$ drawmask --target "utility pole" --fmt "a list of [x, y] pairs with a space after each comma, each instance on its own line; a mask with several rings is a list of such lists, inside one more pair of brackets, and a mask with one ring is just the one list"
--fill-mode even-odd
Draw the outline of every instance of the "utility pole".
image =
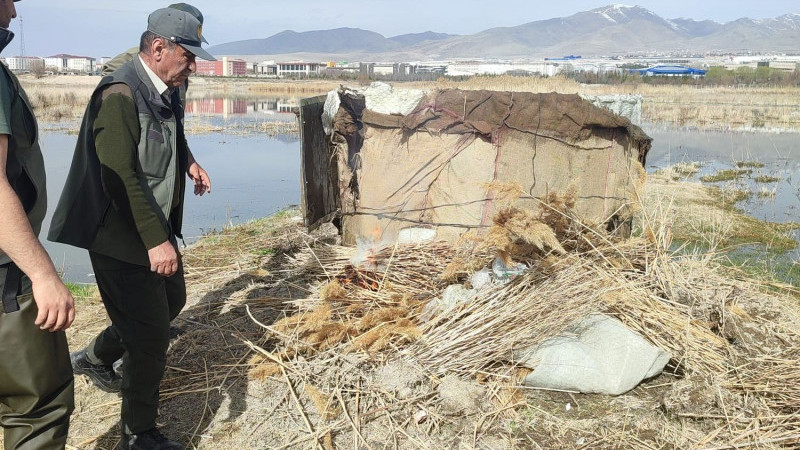
[[20, 55], [23, 59], [25, 55], [24, 34], [23, 21], [22, 16], [19, 17], [20, 31]]

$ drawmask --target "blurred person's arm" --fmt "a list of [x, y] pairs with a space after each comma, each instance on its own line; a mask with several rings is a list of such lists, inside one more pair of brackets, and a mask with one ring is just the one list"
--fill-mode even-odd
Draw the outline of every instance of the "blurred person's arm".
[[59, 277], [51, 260], [33, 231], [23, 208], [6, 175], [6, 167], [8, 156], [8, 134], [0, 134], [0, 211], [0, 248], [31, 280], [33, 287], [33, 296], [38, 308], [38, 313], [35, 324], [45, 331], [57, 331], [67, 329], [74, 321], [74, 299]]

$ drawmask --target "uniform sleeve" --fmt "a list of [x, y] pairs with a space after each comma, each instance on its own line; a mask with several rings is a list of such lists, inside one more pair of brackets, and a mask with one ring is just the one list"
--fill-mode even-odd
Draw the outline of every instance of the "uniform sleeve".
[[132, 217], [141, 239], [148, 250], [168, 240], [168, 235], [156, 211], [157, 206], [152, 204], [144, 190], [147, 183], [144, 177], [137, 169], [137, 149], [140, 136], [140, 126], [134, 102], [129, 88], [124, 85], [116, 84], [108, 87], [102, 95], [102, 100], [93, 128], [96, 150], [101, 166], [101, 171], [104, 188], [115, 206], [123, 212], [127, 209]]
[[120, 54], [116, 56], [112, 59], [104, 64], [102, 68], [101, 75], [104, 76], [108, 75], [112, 73], [118, 69], [123, 65], [134, 58], [138, 54], [139, 50], [138, 45], [137, 47], [133, 47]]
[[0, 70], [0, 134], [12, 135], [11, 122], [11, 105], [14, 98], [14, 93], [11, 81], [4, 70]]

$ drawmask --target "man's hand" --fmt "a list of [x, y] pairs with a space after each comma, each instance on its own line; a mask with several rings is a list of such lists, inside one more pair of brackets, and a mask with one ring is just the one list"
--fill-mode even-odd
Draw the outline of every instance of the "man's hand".
[[178, 256], [175, 248], [170, 241], [166, 241], [161, 244], [147, 251], [150, 262], [150, 270], [159, 274], [160, 275], [168, 277], [176, 273], [178, 269]]
[[194, 194], [201, 196], [206, 193], [211, 193], [211, 182], [207, 172], [195, 161], [192, 160], [187, 170], [187, 174], [194, 183]]
[[73, 322], [75, 314], [74, 305], [74, 300], [70, 292], [54, 272], [53, 274], [41, 280], [32, 280], [33, 297], [38, 309], [38, 314], [35, 320], [35, 324], [43, 330], [51, 332], [61, 331], [67, 329]]

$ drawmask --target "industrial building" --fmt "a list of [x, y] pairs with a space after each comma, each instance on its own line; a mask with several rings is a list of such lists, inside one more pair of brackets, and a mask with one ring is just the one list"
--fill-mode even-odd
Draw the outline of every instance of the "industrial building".
[[690, 76], [697, 77], [706, 75], [706, 70], [677, 65], [659, 65], [644, 69], [630, 69], [628, 73], [635, 74], [637, 73], [643, 76]]

